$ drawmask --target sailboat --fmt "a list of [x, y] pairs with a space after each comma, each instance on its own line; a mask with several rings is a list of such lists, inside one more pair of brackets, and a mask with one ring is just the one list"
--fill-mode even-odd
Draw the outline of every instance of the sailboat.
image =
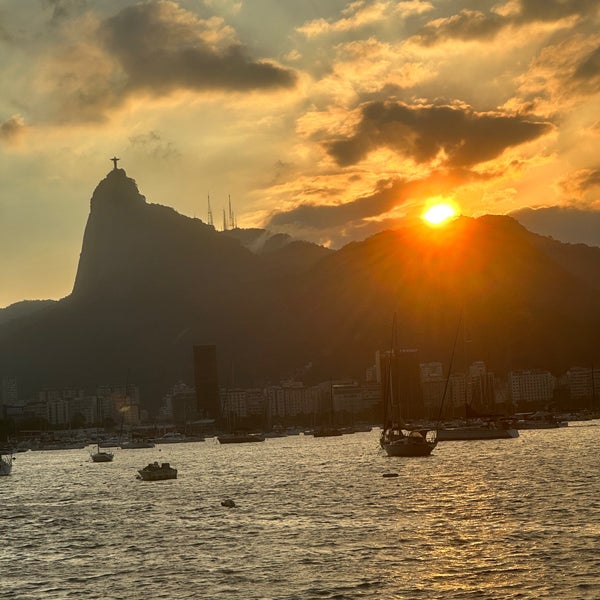
[[380, 439], [380, 445], [385, 451], [388, 456], [410, 457], [429, 456], [437, 444], [436, 431], [428, 429], [408, 429], [403, 421], [399, 395], [398, 368], [398, 352], [396, 346], [396, 317], [394, 317], [391, 349], [385, 355], [382, 362], [383, 400], [383, 424]]
[[[480, 418], [476, 421], [470, 420], [474, 412], [470, 406], [467, 397], [467, 391], [465, 385], [465, 416], [464, 425], [444, 427], [438, 427], [437, 436], [438, 441], [460, 441], [477, 440], [504, 439], [515, 438], [519, 436], [518, 429], [515, 428], [513, 422], [507, 419], [495, 418], [488, 418], [485, 421]], [[462, 322], [463, 342], [466, 346], [467, 340], [465, 334], [465, 329], [462, 313], [457, 330], [454, 348], [455, 349]], [[454, 354], [454, 349], [449, 371], [449, 377], [451, 372]], [[443, 406], [443, 400], [440, 409], [440, 417], [441, 417]], [[465, 352], [465, 368], [467, 363]]]
[[100, 450], [99, 444], [96, 448], [96, 452], [92, 453], [91, 456], [92, 461], [97, 463], [104, 462], [112, 462], [114, 457], [113, 453], [109, 451]]

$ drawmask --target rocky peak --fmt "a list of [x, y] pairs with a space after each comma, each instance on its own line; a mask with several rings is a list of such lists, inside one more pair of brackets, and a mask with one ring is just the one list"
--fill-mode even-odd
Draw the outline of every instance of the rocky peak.
[[92, 212], [106, 208], [128, 209], [145, 205], [146, 201], [144, 196], [140, 194], [135, 180], [131, 178], [127, 177], [125, 170], [121, 168], [113, 168], [107, 175], [97, 186], [91, 198], [91, 208]]

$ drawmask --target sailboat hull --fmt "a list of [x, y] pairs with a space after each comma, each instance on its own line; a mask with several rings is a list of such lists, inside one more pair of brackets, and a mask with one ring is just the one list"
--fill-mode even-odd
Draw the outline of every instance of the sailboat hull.
[[383, 443], [383, 447], [388, 456], [401, 457], [412, 457], [429, 456], [437, 444], [435, 443], [426, 442], [418, 443], [405, 442], [401, 440], [397, 442]]

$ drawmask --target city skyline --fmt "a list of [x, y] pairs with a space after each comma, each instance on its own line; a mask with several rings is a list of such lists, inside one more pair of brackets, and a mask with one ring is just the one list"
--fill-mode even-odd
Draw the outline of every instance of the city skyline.
[[179, 1], [115, 2], [57, 0], [43, 3], [20, 3], [2, 11], [0, 71], [5, 83], [0, 99], [1, 271], [0, 308], [21, 300], [65, 297], [72, 289], [91, 194], [98, 181], [112, 168], [109, 157], [120, 157], [119, 166], [135, 179], [148, 202], [171, 206], [181, 213], [207, 220], [209, 194], [217, 226], [231, 196], [239, 227], [267, 227], [335, 248], [420, 215], [431, 203], [451, 202], [460, 215], [514, 214], [534, 230], [568, 241], [596, 243], [600, 165], [597, 158], [599, 127], [598, 7], [596, 2], [443, 2], [392, 1], [307, 3]]

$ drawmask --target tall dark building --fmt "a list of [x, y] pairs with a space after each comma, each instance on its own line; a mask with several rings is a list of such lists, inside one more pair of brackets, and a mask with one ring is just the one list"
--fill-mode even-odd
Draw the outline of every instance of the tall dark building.
[[219, 419], [221, 413], [220, 406], [217, 363], [216, 352], [216, 346], [212, 345], [193, 346], [194, 373], [196, 396], [198, 412], [206, 418]]
[[419, 355], [418, 350], [410, 349], [400, 349], [397, 353], [398, 383], [400, 400], [402, 407], [402, 417], [407, 420], [423, 417], [425, 412], [424, 408], [420, 375]]

